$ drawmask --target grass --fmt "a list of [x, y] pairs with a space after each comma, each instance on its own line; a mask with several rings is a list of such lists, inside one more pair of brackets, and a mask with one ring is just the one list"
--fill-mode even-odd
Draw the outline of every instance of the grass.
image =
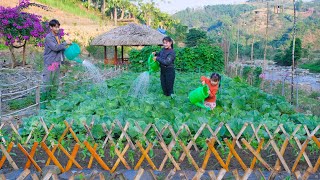
[[313, 63], [308, 63], [300, 65], [300, 68], [307, 69], [309, 69], [310, 72], [315, 73], [320, 73], [320, 60], [317, 61]]
[[79, 3], [74, 0], [36, 0], [39, 2], [59, 9], [63, 11], [68, 12], [75, 15], [88, 18], [95, 21], [99, 21], [100, 19], [99, 15], [98, 15], [93, 11], [84, 10], [85, 7], [81, 8]]
[[0, 50], [5, 50], [9, 48], [3, 44], [0, 43]]

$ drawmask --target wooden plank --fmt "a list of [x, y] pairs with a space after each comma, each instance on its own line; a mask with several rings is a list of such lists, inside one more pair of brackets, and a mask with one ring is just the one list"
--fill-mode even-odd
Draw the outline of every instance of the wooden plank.
[[253, 169], [248, 168], [245, 172], [245, 173], [242, 177], [241, 179], [243, 180], [247, 180], [253, 171], [251, 170]]
[[134, 176], [134, 180], [140, 180], [140, 179], [142, 176], [144, 172], [144, 169], [140, 168], [135, 177]]
[[[60, 144], [58, 144], [58, 146], [62, 151], [69, 159], [70, 160], [75, 164], [77, 168], [82, 169], [83, 169], [79, 163], [75, 160], [75, 157], [72, 157], [64, 147]], [[76, 143], [75, 147], [77, 145]]]
[[[76, 143], [71, 154], [71, 156], [74, 160], [75, 159], [80, 146], [78, 143]], [[71, 159], [69, 159], [67, 164], [65, 168], [67, 172], [72, 166], [73, 162]]]
[[241, 140], [243, 143], [248, 149], [261, 163], [262, 164], [270, 171], [272, 171], [272, 169], [261, 156], [258, 152], [254, 150], [250, 144], [243, 138]]
[[198, 172], [199, 169], [199, 166], [198, 165], [193, 158], [190, 153], [190, 151], [188, 151], [186, 147], [180, 139], [179, 142], [179, 143], [183, 150], [187, 155], [187, 156], [191, 162], [191, 163], [195, 168]]
[[30, 170], [29, 169], [25, 169], [19, 176], [16, 180], [23, 180], [30, 174]]
[[205, 170], [207, 166], [207, 164], [211, 154], [209, 147], [206, 152], [206, 154], [201, 168]]
[[[309, 167], [313, 168], [313, 166], [311, 162], [306, 153], [307, 152], [303, 152], [303, 155]], [[299, 149], [302, 150], [302, 146], [298, 138], [296, 137], [294, 137], [295, 140], [297, 144]]]
[[[291, 172], [286, 162], [280, 152], [270, 132], [265, 124], [264, 125], [264, 126], [266, 130], [270, 137], [269, 143], [270, 141], [271, 145], [276, 153], [282, 164], [285, 170], [289, 173], [291, 173]], [[280, 127], [278, 125], [278, 127], [280, 131]]]
[[[189, 151], [192, 146], [192, 145], [196, 140], [202, 132], [206, 126], [206, 124], [202, 124], [202, 125], [199, 129], [195, 135], [192, 139], [194, 141], [190, 141], [187, 146], [187, 150]], [[178, 163], [179, 161], [179, 163], [183, 162], [184, 158], [185, 158], [186, 154], [187, 153], [183, 152], [179, 159]]]
[[[233, 156], [232, 157], [232, 153], [233, 152], [229, 151], [227, 159], [225, 165], [226, 163], [226, 167], [229, 168], [229, 165]], [[232, 148], [234, 148], [236, 144], [236, 139], [233, 139], [232, 144]]]
[[152, 143], [149, 143], [149, 144], [146, 149], [146, 150], [144, 149], [139, 141], [137, 141], [136, 144], [140, 150], [142, 154], [142, 155], [138, 162], [134, 168], [134, 170], [137, 170], [141, 165], [144, 159], [146, 158], [148, 162], [151, 166], [153, 170], [156, 170], [156, 166], [155, 165], [151, 159], [148, 154], [149, 150], [153, 147]]
[[214, 155], [218, 161], [221, 166], [225, 169], [228, 170], [228, 168], [222, 159], [217, 151], [214, 147], [214, 145], [215, 144], [211, 143], [211, 141], [207, 139], [206, 142], [208, 146], [208, 147]]
[[175, 168], [175, 169], [180, 170], [182, 169], [180, 167], [171, 154], [168, 149], [163, 140], [162, 142], [161, 140], [160, 145], [165, 152], [166, 153], [173, 164]]
[[[162, 139], [162, 135], [167, 128], [168, 128], [168, 124], [166, 124], [162, 129], [160, 133], [159, 131], [153, 123], [152, 126], [155, 131], [160, 142], [164, 142], [163, 137]], [[167, 154], [166, 154], [160, 165], [158, 170], [161, 171], [162, 171], [163, 168], [166, 162], [169, 157]], [[171, 154], [171, 152], [176, 143], [175, 139], [172, 139], [169, 145], [168, 146], [168, 150]], [[182, 128], [182, 126], [180, 126], [178, 133], [181, 132]]]
[[6, 180], [6, 178], [4, 174], [0, 174], [0, 179], [2, 180]]
[[[90, 169], [92, 165], [94, 158], [94, 157], [91, 153], [90, 159], [88, 165], [89, 170]], [[93, 149], [95, 152], [98, 146], [97, 142], [96, 144], [95, 142]]]
[[164, 179], [167, 180], [171, 180], [175, 173], [176, 173], [175, 169], [172, 169], [168, 174], [166, 178]]
[[[36, 162], [33, 158], [34, 157], [31, 157], [28, 153], [22, 146], [20, 143], [18, 143], [18, 147], [22, 153], [26, 156], [27, 156], [28, 160], [31, 161], [31, 162], [39, 173], [40, 172], [42, 171], [38, 164]], [[25, 169], [27, 169], [26, 167]]]
[[106, 124], [104, 123], [103, 122], [102, 126], [104, 130], [107, 135], [102, 146], [103, 149], [106, 145], [109, 139], [110, 139], [111, 142], [114, 142], [112, 137], [111, 134], [115, 126], [115, 125], [113, 122], [111, 127], [109, 131], [106, 127]]
[[[129, 127], [130, 123], [128, 122], [127, 121], [124, 128], [123, 128], [120, 122], [117, 120], [116, 122], [118, 126], [122, 132], [118, 140], [122, 140], [123, 136], [126, 136], [124, 137], [128, 140], [127, 141], [132, 149], [135, 150], [136, 148], [132, 142], [126, 131], [127, 131], [127, 130]], [[118, 146], [118, 143], [117, 144]]]
[[238, 154], [235, 150], [230, 143], [227, 138], [224, 138], [225, 143], [226, 143], [229, 148], [229, 149], [240, 164], [244, 171], [246, 171], [248, 168], [247, 167], [242, 160]]
[[84, 141], [84, 145], [86, 146], [89, 151], [94, 157], [100, 165], [104, 170], [110, 171], [110, 169], [101, 158], [96, 152], [90, 145], [87, 141]]
[[200, 168], [201, 169], [198, 169], [197, 173], [195, 175], [192, 179], [193, 180], [200, 180], [205, 171], [204, 170]]
[[118, 150], [115, 144], [113, 144], [115, 147], [115, 151], [118, 157], [117, 161], [116, 162], [113, 167], [112, 166], [111, 173], [113, 173], [115, 171], [118, 166], [120, 162], [121, 161], [125, 167], [129, 170], [132, 168], [128, 165], [128, 164], [124, 157], [124, 156], [126, 152], [129, 148], [129, 143], [127, 143], [123, 151], [121, 152]]
[[207, 126], [206, 126], [208, 130], [209, 130], [212, 135], [212, 137], [215, 137], [218, 144], [221, 145], [222, 145], [218, 138], [217, 139], [217, 135], [221, 128], [222, 128], [224, 124], [222, 121], [215, 130], [213, 133], [213, 131], [209, 125], [207, 123]]
[[31, 176], [32, 180], [39, 180], [38, 176], [34, 173], [32, 173]]
[[[199, 148], [197, 146], [195, 140], [198, 139], [193, 137], [191, 132], [189, 128], [185, 123], [184, 126], [187, 132], [191, 138], [191, 142], [190, 140], [191, 144], [193, 144], [194, 147], [197, 152], [199, 151]], [[190, 148], [189, 149], [190, 151]]]
[[[3, 155], [0, 162], [0, 169], [1, 169], [6, 159], [6, 157], [3, 153]], [[7, 152], [10, 153], [14, 144], [13, 142], [10, 142], [9, 146], [8, 144]]]
[[71, 125], [69, 125], [67, 121], [64, 121], [65, 125], [69, 128], [69, 130], [73, 137], [76, 142], [80, 144], [81, 143], [77, 136], [76, 135], [71, 127]]
[[51, 160], [52, 158], [52, 160], [56, 166], [58, 166], [61, 171], [61, 172], [65, 172], [65, 170], [60, 163], [56, 158], [54, 155], [54, 153], [50, 151], [46, 144], [43, 142], [40, 143], [41, 146], [45, 151], [50, 158]]
[[139, 132], [143, 138], [146, 142], [146, 143], [148, 146], [150, 142], [146, 136], [147, 132], [148, 132], [152, 125], [151, 123], [148, 124], [144, 131], [142, 129], [137, 121], [134, 122], [136, 127], [138, 128]]
[[47, 138], [49, 134], [54, 127], [54, 124], [52, 124], [49, 129], [49, 133], [46, 133], [42, 140], [40, 141], [44, 142]]
[[262, 126], [260, 123], [257, 128], [254, 128], [254, 124], [252, 123], [250, 123], [251, 127], [253, 131], [253, 134], [249, 141], [250, 144], [254, 138], [255, 136], [257, 140], [260, 144], [260, 139], [258, 135], [258, 133], [260, 129]]
[[221, 168], [217, 176], [217, 180], [222, 180], [222, 179], [226, 173], [227, 171], [227, 170], [222, 168], [222, 170]]
[[50, 170], [49, 170], [47, 174], [44, 176], [42, 180], [49, 180], [53, 174]]
[[[66, 128], [60, 137], [58, 141], [58, 144], [60, 144], [68, 132], [69, 131], [69, 127], [67, 125]], [[58, 147], [59, 146], [54, 146], [52, 150], [52, 154], [54, 154]], [[51, 158], [49, 157], [46, 163], [46, 167], [47, 166], [50, 164]], [[42, 141], [43, 143], [45, 139], [43, 139]]]
[[7, 159], [10, 164], [13, 168], [13, 169], [18, 170], [19, 168], [18, 167], [9, 154], [5, 148], [1, 143], [0, 146], [0, 147], [4, 155], [4, 157], [5, 155]]
[[[264, 142], [264, 138], [262, 138], [258, 146], [257, 151], [256, 149], [257, 154], [260, 154], [260, 152], [262, 148], [262, 146]], [[251, 163], [250, 168], [251, 170], [254, 169], [255, 164], [257, 160], [257, 156], [256, 158], [255, 155]]]
[[238, 140], [242, 134], [245, 130], [248, 125], [248, 123], [245, 123], [242, 127], [240, 131], [237, 135], [236, 137], [234, 133], [228, 124], [225, 124], [225, 125], [227, 129], [230, 133], [235, 140], [236, 138], [236, 143], [239, 148], [242, 149], [242, 147]]
[[14, 134], [18, 135], [19, 139], [21, 140], [22, 137], [21, 137], [16, 128], [12, 123], [10, 123], [11, 129], [16, 133]]
[[[320, 165], [320, 155], [313, 169], [314, 174], [316, 172], [317, 172], [318, 169]], [[320, 149], [320, 141], [314, 136], [312, 136], [312, 140], [315, 142], [319, 149]]]
[[213, 170], [212, 170], [208, 172], [209, 177], [210, 175], [211, 180], [216, 180], [217, 179]]
[[[38, 142], [34, 142], [33, 146], [30, 153], [30, 157], [33, 158], [35, 154], [36, 150], [38, 146]], [[28, 169], [30, 167], [31, 163], [30, 159], [29, 158], [25, 166], [25, 169]]]
[[298, 155], [294, 163], [291, 171], [294, 172], [295, 172], [295, 170], [301, 158], [301, 157], [305, 151], [307, 147], [309, 141], [310, 141], [309, 137], [308, 139], [306, 139], [302, 146], [301, 150]]

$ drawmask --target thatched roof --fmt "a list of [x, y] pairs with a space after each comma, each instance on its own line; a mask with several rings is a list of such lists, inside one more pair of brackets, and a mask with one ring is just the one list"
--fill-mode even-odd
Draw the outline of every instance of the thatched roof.
[[126, 25], [118, 27], [111, 30], [110, 31], [96, 37], [91, 43], [91, 45], [104, 46], [131, 46], [156, 45], [160, 45], [162, 44], [162, 40], [165, 36], [165, 35], [145, 25], [131, 24]]

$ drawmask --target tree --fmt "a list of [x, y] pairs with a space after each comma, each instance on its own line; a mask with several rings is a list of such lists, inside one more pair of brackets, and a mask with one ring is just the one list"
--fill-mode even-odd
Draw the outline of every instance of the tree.
[[[285, 66], [291, 66], [292, 64], [292, 55], [293, 41], [291, 41], [290, 46], [287, 50], [286, 48], [285, 54], [281, 60], [277, 62], [277, 64]], [[301, 58], [302, 56], [302, 43], [301, 39], [297, 38], [296, 37], [295, 46], [295, 52], [294, 56], [295, 60], [295, 67]]]
[[193, 29], [190, 29], [186, 36], [186, 40], [185, 42], [188, 47], [192, 47], [197, 46], [200, 42], [204, 42], [207, 41], [207, 37], [206, 32], [195, 28], [191, 28]]
[[26, 62], [25, 57], [25, 51], [27, 40], [38, 45], [38, 46], [42, 46], [43, 44], [41, 40], [45, 37], [48, 27], [48, 23], [41, 21], [41, 17], [34, 14], [23, 12], [22, 10], [31, 6], [36, 6], [45, 9], [47, 8], [44, 6], [29, 2], [29, 0], [21, 0], [18, 6], [13, 8], [9, 7], [4, 7], [0, 6], [0, 38], [3, 38], [6, 46], [8, 46], [11, 53], [12, 63], [12, 68], [16, 66], [16, 60], [13, 48], [18, 48], [23, 47], [23, 66]]

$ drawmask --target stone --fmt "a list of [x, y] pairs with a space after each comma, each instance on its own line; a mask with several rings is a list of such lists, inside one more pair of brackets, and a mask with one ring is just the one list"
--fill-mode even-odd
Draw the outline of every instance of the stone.
[[6, 180], [16, 180], [24, 170], [25, 169], [17, 169], [19, 170], [15, 170], [9, 173], [5, 174]]
[[57, 174], [57, 175], [61, 173], [61, 171], [57, 166], [53, 165], [47, 165], [49, 166], [45, 166], [42, 170], [42, 174], [43, 178], [50, 170], [52, 173], [53, 174]]
[[59, 175], [59, 179], [66, 180], [70, 179], [70, 177], [74, 175], [71, 171], [68, 171]]

